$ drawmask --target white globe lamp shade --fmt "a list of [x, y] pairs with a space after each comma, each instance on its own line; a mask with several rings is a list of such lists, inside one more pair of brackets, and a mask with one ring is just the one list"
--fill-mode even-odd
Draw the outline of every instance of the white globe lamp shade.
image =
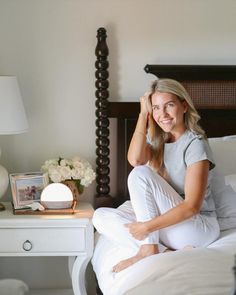
[[70, 189], [65, 185], [61, 183], [53, 183], [48, 185], [44, 188], [44, 189], [41, 194], [41, 199], [40, 201], [43, 206], [48, 209], [64, 209], [71, 208], [73, 203], [73, 195]]

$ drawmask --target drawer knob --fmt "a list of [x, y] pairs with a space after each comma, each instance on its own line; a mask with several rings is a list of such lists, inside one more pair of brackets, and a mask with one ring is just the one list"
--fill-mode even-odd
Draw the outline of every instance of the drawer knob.
[[23, 249], [26, 251], [30, 251], [32, 248], [32, 243], [28, 240], [26, 240], [23, 244]]

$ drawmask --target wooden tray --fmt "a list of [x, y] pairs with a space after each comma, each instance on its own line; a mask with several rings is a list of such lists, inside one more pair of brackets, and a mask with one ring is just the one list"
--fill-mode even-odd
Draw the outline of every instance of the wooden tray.
[[77, 202], [74, 202], [71, 208], [63, 209], [46, 209], [42, 211], [37, 210], [25, 209], [15, 209], [13, 205], [13, 214], [16, 215], [52, 215], [67, 214], [71, 214], [80, 213], [81, 211]]

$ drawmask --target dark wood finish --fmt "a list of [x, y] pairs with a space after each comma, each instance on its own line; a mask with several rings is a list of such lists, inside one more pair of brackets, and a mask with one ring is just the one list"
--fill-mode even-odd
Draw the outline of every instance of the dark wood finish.
[[96, 156], [97, 154], [96, 162], [97, 166], [96, 171], [97, 175], [96, 180], [97, 184], [96, 191], [97, 192], [96, 199], [97, 203], [96, 206], [104, 206], [112, 204], [112, 200], [109, 194], [110, 192], [110, 178], [109, 176], [110, 170], [109, 166], [110, 162], [109, 156], [110, 152], [109, 147], [109, 124], [108, 113], [109, 83], [108, 79], [109, 75], [108, 69], [109, 65], [108, 58], [109, 52], [106, 40], [107, 37], [105, 28], [99, 28], [97, 32], [97, 45], [95, 50], [95, 54], [97, 59], [95, 63], [96, 71], [95, 70], [96, 83], [95, 81], [96, 90], [95, 94], [96, 98], [96, 137], [97, 135], [96, 142]]
[[222, 65], [151, 65], [147, 64], [144, 69], [146, 73], [150, 73], [154, 75], [159, 78], [170, 78], [175, 79], [179, 81], [200, 80], [236, 80], [236, 65], [226, 65], [228, 66]]
[[109, 105], [108, 114], [110, 118], [118, 118], [122, 119], [129, 118], [137, 118], [137, 114], [139, 113], [140, 108], [139, 103], [135, 102], [110, 102]]
[[[117, 118], [121, 119], [130, 118], [137, 118], [137, 114], [138, 115], [140, 110], [140, 106], [138, 102], [110, 102], [109, 105], [108, 114], [109, 118]], [[212, 111], [214, 112], [218, 110], [217, 114], [223, 113], [222, 114], [224, 115], [231, 112], [232, 110], [236, 110], [236, 104], [234, 105], [207, 105], [203, 106], [194, 104], [199, 113], [203, 113], [207, 111]]]

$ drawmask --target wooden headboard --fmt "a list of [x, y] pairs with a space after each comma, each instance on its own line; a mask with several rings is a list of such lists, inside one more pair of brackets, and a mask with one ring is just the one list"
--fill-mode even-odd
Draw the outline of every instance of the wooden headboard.
[[[129, 198], [127, 186], [127, 176], [132, 168], [127, 161], [127, 151], [139, 112], [139, 102], [109, 102], [109, 64], [108, 60], [109, 50], [106, 41], [107, 36], [105, 28], [99, 28], [97, 32], [97, 45], [95, 51], [97, 59], [95, 64], [96, 70], [95, 74], [96, 80], [96, 149], [96, 171], [97, 175], [96, 202], [96, 207], [105, 206], [117, 206]], [[214, 65], [146, 65], [144, 69], [146, 73], [152, 74], [159, 78], [171, 78], [181, 82], [189, 92], [201, 117], [200, 123], [208, 137], [215, 137], [236, 134], [236, 66]], [[110, 196], [110, 159], [109, 118], [117, 118], [117, 167], [117, 191], [114, 196]]]

